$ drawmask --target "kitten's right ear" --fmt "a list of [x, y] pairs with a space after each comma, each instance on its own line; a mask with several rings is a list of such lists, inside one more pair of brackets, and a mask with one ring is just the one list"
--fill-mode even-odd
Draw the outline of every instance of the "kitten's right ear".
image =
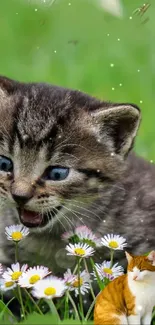
[[15, 82], [12, 80], [6, 77], [2, 76], [0, 76], [0, 87], [1, 91], [2, 91], [7, 95], [11, 95], [15, 89]]
[[126, 259], [127, 257], [128, 265], [132, 260], [133, 258], [131, 254], [130, 254], [126, 251], [125, 250]]

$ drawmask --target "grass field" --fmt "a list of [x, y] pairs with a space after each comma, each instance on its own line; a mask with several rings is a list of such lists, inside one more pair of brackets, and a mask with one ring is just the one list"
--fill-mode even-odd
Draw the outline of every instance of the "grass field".
[[[154, 38], [155, 18], [155, 1], [149, 0], [151, 6], [142, 17], [133, 15], [133, 11], [144, 4], [142, 0], [122, 0], [124, 14], [122, 18], [111, 16], [90, 0], [56, 0], [53, 5], [49, 6], [45, 3], [41, 4], [41, 0], [36, 1], [26, 0], [1, 0], [0, 5], [0, 74], [22, 81], [42, 81], [81, 90], [105, 100], [135, 103], [142, 108], [142, 122], [136, 144], [137, 153], [150, 160], [155, 161], [155, 115], [154, 100], [155, 96], [153, 88], [155, 84], [155, 43]], [[46, 319], [39, 318], [36, 323], [36, 319], [33, 315], [25, 324], [51, 324], [51, 317]], [[5, 306], [0, 304], [0, 316]]]

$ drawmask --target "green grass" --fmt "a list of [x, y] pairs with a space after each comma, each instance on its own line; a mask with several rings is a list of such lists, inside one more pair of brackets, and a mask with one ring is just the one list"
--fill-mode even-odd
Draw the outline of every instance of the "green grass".
[[[154, 97], [153, 88], [155, 67], [154, 63], [155, 59], [154, 24], [155, 4], [152, 0], [151, 6], [142, 19], [135, 16], [130, 20], [133, 10], [143, 4], [142, 0], [133, 1], [129, 0], [122, 1], [124, 8], [124, 15], [122, 19], [116, 18], [106, 13], [98, 6], [94, 6], [93, 1], [89, 0], [71, 0], [68, 6], [69, 0], [58, 0], [51, 6], [32, 4], [32, 0], [6, 0], [1, 2], [0, 7], [0, 37], [1, 41], [0, 62], [0, 70], [1, 74], [17, 79], [25, 81], [43, 81], [52, 83], [81, 90], [104, 99], [123, 102], [132, 102], [141, 106], [143, 119], [136, 144], [136, 150], [139, 154], [148, 159], [155, 159], [154, 122], [155, 111], [154, 108]], [[151, 18], [146, 24], [141, 24], [145, 17]], [[109, 67], [112, 62], [115, 67]], [[37, 0], [40, 4], [42, 0]], [[122, 86], [118, 86], [121, 82]]]

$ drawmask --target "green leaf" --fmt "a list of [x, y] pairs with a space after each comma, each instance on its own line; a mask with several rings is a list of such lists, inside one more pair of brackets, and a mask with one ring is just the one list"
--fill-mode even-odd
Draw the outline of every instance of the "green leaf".
[[8, 307], [8, 306], [13, 299], [14, 301], [14, 296], [6, 305], [1, 299], [0, 302], [0, 324], [12, 324], [14, 323], [16, 319], [14, 315], [13, 315], [11, 311]]
[[49, 313], [45, 315], [41, 315], [35, 312], [34, 313], [29, 315], [26, 320], [23, 321], [22, 324], [27, 325], [55, 325], [59, 324], [57, 318], [56, 319], [55, 315], [52, 315]]

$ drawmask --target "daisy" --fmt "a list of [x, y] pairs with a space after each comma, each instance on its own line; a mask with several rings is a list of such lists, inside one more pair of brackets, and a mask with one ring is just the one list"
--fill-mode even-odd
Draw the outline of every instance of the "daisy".
[[2, 276], [5, 281], [18, 281], [19, 277], [27, 270], [28, 266], [27, 264], [24, 264], [21, 268], [20, 265], [18, 262], [16, 264], [12, 264], [11, 267], [12, 268], [7, 268], [7, 269], [3, 274]]
[[[110, 268], [111, 262], [109, 261], [105, 261], [101, 264], [95, 263], [96, 270], [101, 280], [103, 280], [105, 278], [112, 280], [117, 277], [122, 275], [123, 273], [124, 275], [124, 270], [122, 266], [118, 266], [118, 263], [115, 264], [111, 267]], [[96, 274], [97, 273], [93, 272], [94, 277], [96, 280]]]
[[2, 291], [6, 291], [14, 289], [16, 286], [16, 285], [15, 281], [7, 281], [1, 278], [0, 281], [0, 290]]
[[82, 295], [83, 295], [88, 292], [88, 291], [90, 288], [90, 274], [84, 270], [80, 273], [80, 277], [79, 278], [77, 274], [74, 280], [71, 285], [69, 290], [74, 291], [76, 296], [79, 294], [79, 288], [80, 286], [80, 291]]
[[71, 231], [69, 231], [64, 233], [63, 232], [62, 238], [63, 240], [68, 241], [74, 237], [75, 236], [75, 232]]
[[101, 241], [102, 245], [114, 250], [122, 250], [127, 246], [126, 239], [123, 237], [118, 235], [108, 234], [109, 235], [105, 235], [102, 239], [101, 237]]
[[36, 266], [34, 267], [30, 267], [26, 272], [21, 275], [18, 281], [18, 284], [22, 287], [30, 288], [30, 287], [34, 286], [34, 284], [45, 277], [51, 273], [47, 267], [41, 266]]
[[70, 269], [66, 269], [68, 270], [64, 273], [64, 281], [66, 286], [68, 287], [72, 287], [72, 283], [76, 280], [76, 275], [72, 274], [71, 270]]
[[37, 298], [39, 299], [42, 298], [50, 299], [56, 297], [61, 297], [64, 293], [66, 289], [66, 287], [64, 282], [65, 281], [54, 276], [50, 276], [45, 279], [43, 279], [37, 282], [34, 286], [32, 290], [32, 295]]
[[28, 228], [22, 225], [13, 225], [11, 226], [5, 227], [5, 233], [6, 235], [8, 240], [12, 240], [13, 241], [18, 242], [24, 238], [29, 234], [29, 232]]
[[71, 244], [71, 243], [66, 246], [66, 250], [68, 251], [67, 255], [72, 255], [80, 257], [84, 257], [85, 258], [93, 255], [95, 251], [94, 250], [93, 248], [86, 244], [81, 243], [72, 245], [74, 244]]
[[76, 228], [74, 232], [72, 231], [67, 232], [62, 235], [62, 239], [67, 240], [73, 243], [77, 243], [79, 242], [86, 243], [91, 246], [96, 247], [94, 246], [98, 246], [100, 239], [96, 237], [96, 236], [88, 227], [83, 225]]

